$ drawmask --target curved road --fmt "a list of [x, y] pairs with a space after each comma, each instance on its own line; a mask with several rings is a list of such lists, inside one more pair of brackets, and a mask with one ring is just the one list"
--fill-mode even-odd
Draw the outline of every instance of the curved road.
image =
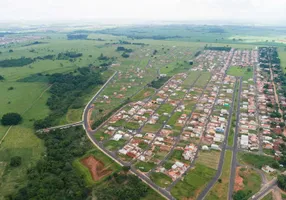
[[[128, 165], [119, 160], [117, 156], [113, 154], [104, 148], [102, 144], [101, 144], [94, 138], [92, 129], [90, 128], [89, 121], [89, 117], [88, 113], [91, 108], [93, 107], [93, 103], [102, 91], [114, 77], [117, 73], [117, 70], [108, 80], [102, 87], [93, 97], [86, 106], [83, 113], [82, 117], [83, 123], [83, 127], [85, 130], [87, 135], [92, 143], [102, 152], [121, 166], [128, 166]], [[131, 167], [130, 172], [136, 175], [144, 182], [160, 194], [167, 199], [174, 200], [176, 199], [169, 193], [169, 192], [162, 188], [161, 188], [151, 181], [148, 177], [143, 174], [139, 172], [132, 166]]]

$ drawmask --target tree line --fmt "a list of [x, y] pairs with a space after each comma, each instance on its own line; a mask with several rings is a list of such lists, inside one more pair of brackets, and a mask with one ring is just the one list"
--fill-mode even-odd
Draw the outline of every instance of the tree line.
[[80, 108], [83, 104], [81, 96], [87, 92], [91, 88], [97, 85], [103, 84], [102, 78], [99, 72], [95, 72], [95, 71], [88, 67], [80, 68], [76, 70], [80, 73], [77, 75], [73, 75], [72, 73], [66, 74], [57, 73], [49, 76], [49, 83], [52, 84], [50, 90], [51, 96], [47, 99], [47, 104], [51, 111], [51, 113], [44, 119], [39, 120], [35, 121], [34, 125], [35, 129], [40, 129], [52, 126], [56, 124], [56, 120], [66, 114], [69, 108], [69, 107], [76, 108]]
[[55, 60], [53, 59], [61, 60], [65, 60], [74, 59], [82, 56], [83, 55], [82, 53], [72, 52], [62, 52], [57, 55], [53, 55], [39, 56], [35, 58], [28, 58], [24, 57], [18, 58], [14, 58], [2, 60], [0, 62], [0, 67], [5, 67], [3, 68], [10, 67], [20, 67], [31, 64], [36, 61], [39, 60]]

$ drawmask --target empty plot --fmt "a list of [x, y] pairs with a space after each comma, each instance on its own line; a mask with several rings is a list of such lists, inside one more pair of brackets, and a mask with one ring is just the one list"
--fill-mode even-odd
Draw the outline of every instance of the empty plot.
[[196, 161], [196, 162], [204, 165], [213, 169], [217, 169], [219, 160], [220, 158], [220, 153], [222, 152], [218, 151], [199, 151], [198, 157]]

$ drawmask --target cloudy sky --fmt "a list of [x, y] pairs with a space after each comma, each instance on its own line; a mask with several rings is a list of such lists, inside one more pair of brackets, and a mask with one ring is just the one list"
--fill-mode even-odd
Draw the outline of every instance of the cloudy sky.
[[264, 21], [277, 23], [279, 21], [286, 21], [286, 0], [0, 0], [0, 6], [1, 20], [58, 20], [111, 19], [155, 20], [224, 20], [231, 21], [240, 20], [254, 22], [262, 22]]

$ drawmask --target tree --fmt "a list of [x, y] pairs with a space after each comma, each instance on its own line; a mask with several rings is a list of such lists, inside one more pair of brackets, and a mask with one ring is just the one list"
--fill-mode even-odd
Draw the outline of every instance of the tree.
[[22, 158], [19, 156], [15, 156], [11, 158], [10, 162], [10, 166], [12, 167], [16, 167], [20, 166], [22, 162]]
[[22, 118], [20, 114], [16, 113], [8, 113], [4, 115], [3, 116], [1, 120], [2, 125], [15, 125], [19, 124], [22, 120]]
[[248, 196], [253, 192], [250, 190], [245, 191], [243, 190], [238, 190], [238, 191], [234, 193], [233, 198], [235, 200], [246, 200], [250, 197]]
[[277, 183], [278, 183], [279, 188], [283, 189], [281, 190], [286, 190], [286, 175], [278, 175]]
[[1, 74], [0, 77], [0, 81], [4, 80], [4, 78]]
[[130, 170], [130, 166], [124, 166], [123, 165], [122, 170], [126, 173]]
[[247, 72], [251, 72], [251, 68], [247, 68]]

